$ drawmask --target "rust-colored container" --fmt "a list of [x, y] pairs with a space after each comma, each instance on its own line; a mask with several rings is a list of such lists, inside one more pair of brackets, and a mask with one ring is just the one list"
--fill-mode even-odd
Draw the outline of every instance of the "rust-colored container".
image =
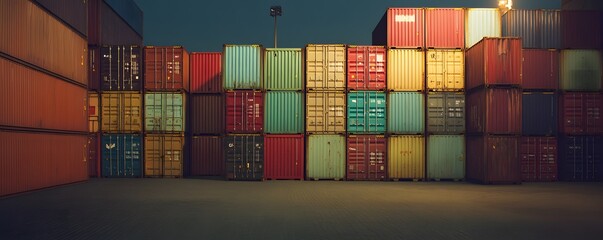
[[87, 33], [88, 24], [87, 26], [88, 18], [88, 8], [87, 1], [56, 0], [35, 0], [35, 2], [55, 15], [59, 19], [64, 22], [80, 34], [86, 37]]
[[347, 138], [347, 167], [346, 178], [349, 180], [385, 180], [387, 177], [387, 139], [381, 135], [349, 135]]
[[560, 104], [560, 132], [565, 134], [576, 135], [590, 135], [603, 134], [603, 95], [600, 93], [574, 92], [561, 93]]
[[101, 176], [100, 173], [100, 158], [101, 160], [100, 153], [101, 142], [100, 139], [100, 133], [93, 133], [88, 136], [88, 140], [87, 144], [88, 148], [87, 156], [88, 174], [89, 177], [97, 177]]
[[224, 149], [222, 145], [223, 140], [221, 136], [192, 136], [190, 143], [191, 158], [190, 167], [190, 176], [223, 176], [225, 172], [224, 165]]
[[190, 132], [194, 135], [201, 135], [206, 134], [219, 135], [224, 133], [225, 125], [225, 106], [224, 95], [220, 94], [195, 94], [190, 96]]
[[28, 128], [58, 130], [84, 132], [88, 132], [88, 114], [87, 91], [84, 87], [77, 86], [47, 74], [27, 67], [4, 58], [0, 57], [0, 125], [22, 128]]
[[523, 49], [522, 52], [523, 57], [522, 62], [522, 89], [539, 90], [557, 90], [559, 87], [559, 51], [552, 49]]
[[527, 137], [523, 136], [521, 140], [519, 152], [520, 158], [521, 173], [522, 181], [530, 182], [551, 181], [556, 181], [558, 178], [558, 172], [557, 168], [558, 164], [557, 139], [556, 137]]
[[183, 134], [146, 134], [144, 138], [144, 173], [145, 177], [175, 177], [177, 178], [182, 177], [182, 170], [184, 155], [184, 147], [185, 143]]
[[261, 92], [249, 90], [240, 90], [236, 91], [226, 92], [226, 132], [231, 133], [260, 133], [263, 131], [264, 113], [264, 108], [263, 93]]
[[424, 48], [425, 44], [424, 19], [425, 9], [421, 8], [389, 8], [383, 16], [375, 28], [372, 33], [372, 45], [386, 45], [387, 47], [400, 48]]
[[425, 28], [426, 48], [437, 48], [460, 49], [464, 48], [464, 37], [465, 33], [464, 24], [464, 9], [460, 8], [427, 8], [425, 11]]
[[521, 72], [522, 62], [522, 47], [520, 38], [484, 38], [466, 51], [465, 59], [466, 61], [466, 89], [472, 89], [480, 86], [507, 85], [518, 86], [522, 84]]
[[218, 93], [222, 92], [222, 52], [194, 52], [190, 54], [190, 89], [191, 93]]
[[348, 90], [382, 90], [386, 89], [386, 64], [387, 59], [386, 52], [386, 48], [382, 46], [348, 46], [347, 51], [347, 86]]
[[599, 10], [563, 10], [561, 13], [561, 43], [563, 49], [598, 49], [603, 48], [603, 13]]
[[183, 47], [179, 46], [159, 47], [149, 46], [145, 46], [144, 51], [144, 79], [145, 83], [144, 88], [151, 91], [184, 91], [188, 92], [189, 88], [189, 54]]
[[[137, 45], [142, 46], [143, 40], [142, 36], [138, 33], [120, 16], [103, 0], [88, 0], [88, 43], [91, 45], [101, 45], [105, 44], [112, 45]], [[138, 17], [142, 19], [142, 14]]]
[[516, 184], [521, 183], [521, 178], [518, 154], [520, 137], [509, 136], [483, 135], [481, 136], [468, 136], [466, 148], [467, 157], [466, 164], [466, 176], [468, 180], [474, 181], [485, 184]]
[[264, 135], [264, 178], [274, 180], [284, 180], [291, 179], [302, 180], [304, 179], [305, 147], [305, 142], [303, 133], [298, 135]]
[[88, 153], [87, 142], [88, 140], [87, 135], [79, 135], [44, 133], [22, 132], [16, 132], [0, 130], [0, 196], [76, 182], [88, 180], [88, 165], [86, 157]]
[[500, 134], [521, 134], [522, 126], [522, 93], [521, 89], [511, 88], [500, 88], [487, 89], [483, 88], [472, 92], [467, 96], [466, 107], [466, 111], [467, 125], [466, 123], [467, 132], [471, 134], [477, 133]]

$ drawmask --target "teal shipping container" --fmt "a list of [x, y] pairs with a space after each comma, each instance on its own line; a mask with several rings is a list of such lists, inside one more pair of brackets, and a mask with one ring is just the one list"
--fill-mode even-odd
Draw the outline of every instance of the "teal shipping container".
[[429, 135], [427, 138], [427, 177], [430, 179], [450, 179], [459, 180], [464, 178], [465, 172], [465, 139], [464, 135]]
[[302, 90], [304, 81], [302, 68], [303, 64], [303, 53], [301, 48], [266, 48], [264, 52], [264, 86], [266, 90]]
[[145, 131], [155, 133], [176, 133], [185, 131], [185, 97], [184, 93], [157, 92], [153, 93], [147, 92], [145, 95]]
[[347, 96], [347, 113], [348, 117], [347, 124], [347, 129], [348, 133], [359, 134], [378, 134], [385, 133], [386, 129], [386, 93], [373, 91], [359, 91], [355, 92], [349, 92]]
[[390, 92], [388, 98], [388, 122], [387, 127], [389, 133], [400, 134], [421, 134], [424, 132], [425, 120], [425, 113], [424, 94], [417, 92]]
[[262, 89], [262, 45], [224, 45], [223, 58], [223, 85], [225, 90], [246, 89]]
[[264, 130], [265, 133], [280, 134], [304, 133], [304, 94], [300, 91], [268, 91], [265, 95], [265, 109], [264, 113], [265, 115], [264, 119], [265, 123]]
[[337, 180], [345, 178], [346, 164], [346, 141], [344, 135], [317, 135], [309, 135], [307, 139], [307, 152], [306, 175], [306, 179], [333, 179]]
[[561, 50], [560, 61], [560, 86], [562, 90], [569, 91], [597, 91], [601, 90], [603, 66], [603, 62], [601, 52], [597, 50]]
[[101, 151], [101, 163], [102, 167], [101, 172], [102, 177], [142, 177], [142, 137], [138, 134], [107, 134], [102, 136]]

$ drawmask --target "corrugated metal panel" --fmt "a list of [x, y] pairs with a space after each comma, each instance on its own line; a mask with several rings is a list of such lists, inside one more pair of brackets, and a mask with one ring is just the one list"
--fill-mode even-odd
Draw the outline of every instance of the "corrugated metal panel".
[[134, 0], [102, 0], [105, 2], [134, 30], [138, 35], [143, 36], [143, 12], [138, 6]]
[[502, 37], [521, 37], [523, 48], [541, 48], [541, 43], [542, 29], [540, 28], [541, 24], [541, 16], [542, 12], [539, 10], [513, 9], [502, 15]]
[[306, 178], [311, 179], [334, 179], [338, 180], [345, 178], [346, 162], [346, 152], [345, 147], [346, 145], [345, 136], [341, 135], [309, 135], [307, 139], [307, 153]]
[[395, 91], [422, 91], [424, 88], [425, 66], [425, 52], [419, 50], [401, 49], [388, 49], [387, 74], [388, 77], [387, 82], [388, 90]]
[[224, 54], [223, 63], [223, 87], [228, 90], [241, 89], [263, 89], [262, 80], [262, 45], [225, 45], [223, 50]]
[[310, 44], [306, 46], [306, 90], [318, 90], [341, 91], [345, 90], [346, 86], [346, 49], [345, 45], [337, 44], [328, 44], [324, 45], [318, 44]]
[[264, 176], [264, 138], [259, 135], [230, 135], [225, 137], [225, 164], [227, 179], [234, 180], [262, 180]]
[[226, 92], [226, 131], [229, 133], [260, 133], [263, 131], [264, 123], [264, 100], [263, 93], [249, 90], [248, 91], [240, 90], [242, 91]]
[[30, 1], [16, 0], [5, 0], [0, 2], [0, 16], [2, 16], [2, 21], [0, 21], [0, 27], [6, 34], [0, 35], [0, 51], [34, 65], [84, 85], [88, 85], [87, 66], [88, 62], [87, 45], [86, 39], [82, 37], [74, 31], [67, 27], [43, 10]]
[[53, 14], [59, 19], [71, 27], [81, 35], [86, 36], [88, 32], [87, 26], [88, 20], [88, 8], [87, 1], [69, 0], [34, 0], [41, 6], [46, 9]]
[[561, 48], [561, 12], [558, 10], [541, 10], [542, 12], [540, 17], [541, 27], [540, 25], [541, 33], [540, 48], [553, 49], [557, 49]]
[[407, 136], [399, 135], [397, 136], [390, 136], [388, 143], [388, 175], [389, 179], [421, 179], [425, 178], [425, 140], [423, 136], [413, 135]]
[[352, 180], [385, 180], [387, 177], [387, 140], [384, 136], [372, 135], [350, 135], [347, 139], [347, 167], [346, 178]]
[[305, 141], [304, 135], [265, 135], [264, 139], [265, 149], [265, 178], [268, 179], [278, 180], [291, 179], [304, 179]]
[[88, 136], [88, 140], [87, 145], [88, 149], [87, 154], [88, 176], [91, 177], [101, 177], [101, 141], [99, 133], [93, 133]]
[[555, 50], [539, 49], [523, 49], [522, 52], [523, 57], [522, 62], [522, 89], [556, 90], [559, 86], [559, 51]]
[[461, 8], [427, 8], [425, 11], [425, 28], [426, 48], [464, 48], [464, 37], [465, 33], [464, 24], [464, 10]]
[[386, 48], [382, 46], [349, 46], [347, 49], [347, 90], [386, 90], [386, 53], [387, 55]]
[[390, 92], [388, 98], [388, 123], [387, 130], [389, 133], [402, 134], [418, 134], [424, 132], [425, 118], [424, 119], [425, 111], [424, 95], [420, 93], [410, 92]]
[[556, 181], [558, 177], [557, 158], [557, 137], [521, 137], [520, 153], [520, 160], [522, 181], [538, 182], [539, 181]]
[[135, 45], [126, 46], [112, 45], [101, 47], [100, 70], [101, 78], [101, 90], [106, 91], [137, 91], [142, 89], [142, 53], [140, 47]]
[[427, 79], [426, 81], [428, 90], [445, 91], [453, 91], [464, 90], [464, 74], [465, 70], [464, 59], [464, 52], [460, 50], [429, 49], [427, 52]]
[[603, 136], [566, 136], [559, 139], [559, 178], [563, 181], [603, 181]]
[[144, 94], [145, 98], [144, 108], [145, 114], [145, 132], [184, 132], [186, 128], [185, 127], [186, 97], [184, 93], [173, 93], [147, 92]]
[[603, 48], [603, 14], [601, 11], [591, 10], [575, 10], [569, 11], [565, 10], [561, 12], [561, 28], [562, 48], [567, 49], [567, 48], [576, 49], [598, 49]]
[[521, 179], [518, 154], [520, 137], [507, 136], [484, 135], [486, 136], [467, 136], [467, 146], [466, 175], [467, 179], [485, 184], [498, 184], [521, 183]]
[[88, 121], [89, 125], [88, 130], [90, 132], [99, 132], [100, 130], [100, 98], [98, 93], [94, 92], [89, 92], [88, 95]]
[[286, 91], [267, 91], [265, 97], [265, 127], [264, 129], [265, 133], [289, 134], [296, 133], [304, 133], [304, 97], [302, 92]]
[[195, 94], [190, 96], [190, 127], [189, 129], [191, 133], [195, 135], [206, 134], [217, 134], [215, 135], [223, 134], [225, 129], [225, 100], [223, 94], [203, 94], [199, 95]]
[[485, 37], [501, 37], [501, 16], [500, 12], [498, 8], [468, 8], [465, 13], [465, 47], [469, 48], [479, 41]]
[[101, 132], [142, 132], [142, 97], [140, 93], [134, 92], [103, 92], [101, 95]]
[[560, 132], [568, 134], [576, 134], [580, 135], [585, 134], [603, 134], [603, 95], [599, 93], [577, 93], [562, 93], [560, 101], [560, 126]]
[[357, 92], [349, 92], [347, 95], [347, 130], [351, 133], [372, 133], [383, 134], [386, 130], [386, 93], [382, 92], [364, 91], [359, 91]]
[[100, 91], [100, 62], [101, 57], [100, 50], [100, 46], [89, 46], [88, 53], [88, 76], [89, 80], [88, 85], [88, 89], [91, 90]]
[[465, 132], [465, 97], [464, 93], [445, 92], [441, 93], [429, 93], [427, 96], [427, 103], [428, 107], [427, 112], [427, 132], [433, 134], [459, 134]]
[[551, 92], [546, 93], [538, 92], [524, 92], [522, 98], [522, 135], [543, 136], [557, 135], [558, 105], [558, 95]]
[[71, 135], [42, 133], [20, 132], [13, 132], [0, 130], [0, 196], [6, 195], [81, 181], [87, 180], [87, 135]]
[[143, 161], [142, 156], [142, 137], [138, 134], [106, 134], [102, 136], [101, 150], [102, 148], [102, 168], [101, 172], [103, 177], [142, 177], [142, 165]]
[[[143, 45], [142, 31], [138, 32], [129, 25], [112, 7], [107, 4], [105, 0], [88, 0], [88, 43], [91, 45], [101, 45], [105, 44], [114, 45]], [[115, 0], [114, 2], [123, 1], [121, 0]], [[122, 2], [131, 2], [129, 0]], [[142, 22], [142, 16], [140, 16], [141, 20]]]
[[179, 91], [183, 90], [188, 92], [189, 88], [189, 54], [183, 47], [179, 46], [161, 47], [145, 46], [144, 51], [145, 56], [144, 57], [145, 70], [144, 75], [145, 84], [144, 89], [152, 91]]
[[465, 176], [465, 137], [462, 135], [429, 135], [427, 138], [427, 177], [430, 179], [463, 179]]
[[224, 169], [224, 149], [222, 145], [223, 138], [219, 136], [193, 136], [190, 142], [191, 156], [190, 175], [195, 176], [222, 176], [225, 174]]
[[183, 162], [184, 156], [184, 136], [181, 134], [147, 134], [144, 138], [145, 143], [144, 152], [144, 161], [145, 169], [144, 173], [146, 177], [182, 177]]
[[596, 50], [561, 50], [560, 59], [561, 57], [560, 78], [560, 89], [568, 91], [597, 91], [601, 90], [601, 86], [603, 79], [603, 62], [601, 52]]
[[345, 133], [346, 129], [346, 94], [343, 92], [306, 92], [306, 132], [319, 133]]
[[219, 93], [223, 91], [222, 82], [222, 52], [194, 52], [190, 54], [190, 78], [190, 89], [191, 93]]
[[424, 31], [424, 19], [425, 9], [421, 8], [389, 8], [375, 28], [372, 33], [372, 45], [387, 45], [388, 47], [407, 48], [422, 48], [425, 46]]
[[470, 133], [509, 134], [521, 134], [522, 114], [522, 93], [521, 89], [508, 89], [481, 89], [471, 93], [467, 96], [466, 115], [468, 116], [467, 123], [467, 132]]
[[304, 79], [302, 67], [303, 65], [302, 57], [303, 53], [301, 48], [266, 48], [264, 54], [264, 85], [266, 90], [302, 90], [303, 88]]
[[466, 69], [466, 88], [469, 89], [484, 85], [488, 86], [495, 85], [521, 85], [522, 81], [521, 75], [522, 59], [522, 46], [519, 38], [485, 38], [466, 51], [465, 59]]

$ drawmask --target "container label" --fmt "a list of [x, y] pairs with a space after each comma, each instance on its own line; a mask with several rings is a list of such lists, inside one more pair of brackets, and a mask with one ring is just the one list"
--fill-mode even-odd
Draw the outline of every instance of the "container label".
[[415, 15], [396, 15], [395, 18], [395, 22], [415, 22]]

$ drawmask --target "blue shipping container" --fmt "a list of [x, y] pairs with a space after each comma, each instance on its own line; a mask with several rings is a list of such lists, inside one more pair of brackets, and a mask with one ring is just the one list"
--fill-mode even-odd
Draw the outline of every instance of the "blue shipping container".
[[553, 93], [533, 92], [524, 92], [522, 100], [522, 134], [532, 136], [553, 136], [557, 134], [558, 104], [558, 95]]
[[102, 136], [101, 154], [102, 162], [102, 168], [101, 175], [104, 177], [142, 177], [142, 149], [141, 145], [142, 139], [141, 135], [137, 134], [107, 134]]
[[347, 131], [351, 133], [360, 133], [375, 134], [384, 133], [386, 130], [386, 95], [384, 92], [366, 91], [360, 91], [356, 92], [352, 92], [348, 93], [347, 106], [347, 114], [348, 118], [347, 125]]
[[561, 36], [560, 28], [561, 24], [560, 10], [522, 10], [514, 9], [509, 11], [502, 16], [502, 37], [522, 37], [522, 48], [534, 49], [532, 48], [541, 49], [559, 49], [561, 46], [560, 42]]

